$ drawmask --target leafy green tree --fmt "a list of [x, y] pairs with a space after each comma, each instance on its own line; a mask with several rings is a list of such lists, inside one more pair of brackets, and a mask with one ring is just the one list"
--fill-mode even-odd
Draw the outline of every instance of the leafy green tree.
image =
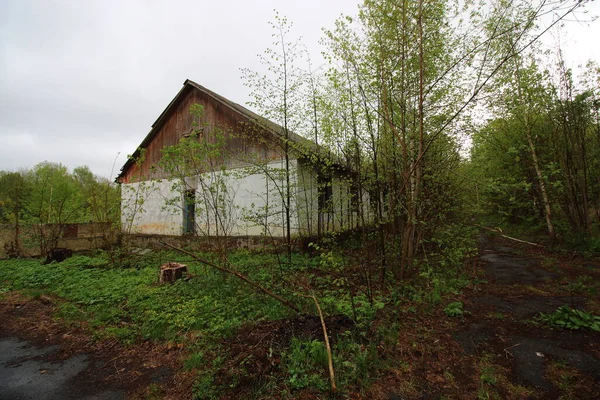
[[[360, 6], [357, 20], [346, 16], [339, 19], [334, 30], [326, 33], [326, 44], [330, 50], [331, 70], [328, 74], [332, 87], [325, 92], [333, 94], [325, 108], [324, 143], [331, 143], [347, 160], [363, 160], [361, 185], [367, 190], [374, 212], [374, 221], [378, 229], [382, 280], [389, 267], [401, 277], [414, 266], [414, 259], [422, 241], [434, 233], [457, 205], [447, 201], [458, 189], [461, 179], [452, 172], [460, 169], [460, 131], [467, 125], [477, 100], [498, 90], [497, 80], [511, 63], [534, 44], [551, 27], [582, 6], [581, 2], [563, 1], [557, 2], [495, 1], [488, 5], [477, 2], [439, 1], [366, 1]], [[557, 15], [547, 26], [538, 25], [540, 18], [548, 13]], [[538, 191], [544, 199], [545, 185], [538, 179]], [[548, 206], [549, 199], [538, 202]]]
[[227, 150], [227, 134], [219, 127], [209, 127], [203, 120], [203, 107], [197, 104], [192, 106], [190, 111], [194, 119], [194, 130], [189, 136], [181, 139], [177, 144], [166, 147], [162, 150], [162, 157], [158, 165], [157, 171], [163, 178], [173, 182], [172, 190], [178, 195], [172, 198], [166, 199], [166, 207], [182, 210], [182, 201], [181, 194], [184, 194], [183, 205], [183, 213], [194, 213], [187, 218], [193, 226], [187, 228], [187, 233], [210, 237], [214, 238], [215, 250], [224, 255], [226, 251], [224, 237], [231, 235], [239, 217], [234, 202], [236, 194], [232, 187], [231, 182], [235, 174], [228, 169], [231, 162], [231, 156]]
[[[274, 19], [270, 24], [273, 30], [273, 47], [266, 50], [264, 55], [260, 56], [260, 62], [268, 72], [263, 74], [246, 69], [242, 70], [246, 86], [250, 87], [252, 99], [250, 104], [257, 109], [262, 116], [278, 124], [281, 128], [281, 132], [277, 132], [281, 138], [281, 155], [284, 161], [283, 174], [283, 183], [272, 182], [281, 188], [285, 235], [288, 262], [291, 263], [292, 244], [291, 239], [291, 222], [294, 211], [292, 207], [292, 172], [290, 168], [290, 161], [292, 145], [292, 137], [295, 131], [303, 125], [301, 100], [302, 94], [302, 86], [305, 82], [298, 64], [303, 52], [299, 45], [299, 41], [291, 42], [289, 37], [292, 24], [287, 18], [276, 13]], [[267, 174], [267, 179], [272, 180], [273, 176], [280, 174]]]
[[11, 245], [8, 253], [13, 256], [21, 256], [23, 253], [20, 236], [21, 236], [21, 222], [24, 218], [24, 214], [27, 208], [30, 193], [32, 189], [25, 172], [2, 172], [0, 174], [0, 222], [11, 224], [14, 228], [14, 239]]
[[32, 187], [27, 215], [29, 222], [33, 223], [36, 228], [41, 253], [46, 254], [48, 250], [56, 248], [66, 223], [81, 222], [86, 213], [83, 204], [83, 196], [75, 180], [68, 171], [67, 167], [59, 163], [42, 162], [38, 164], [29, 172], [28, 177]]
[[490, 121], [475, 135], [471, 161], [481, 179], [482, 195], [487, 211], [496, 211], [512, 222], [525, 222], [535, 226], [543, 222], [549, 235], [553, 238], [555, 233], [564, 238], [578, 237], [582, 238], [594, 236], [592, 205], [597, 192], [595, 188], [597, 168], [598, 141], [597, 137], [598, 123], [594, 106], [594, 90], [584, 85], [575, 85], [568, 70], [561, 68], [561, 62], [554, 74], [559, 77], [558, 81], [552, 81], [549, 73], [542, 73], [531, 55], [527, 60], [519, 56], [515, 58], [513, 68], [506, 71], [503, 88], [495, 98], [493, 105], [498, 117]]

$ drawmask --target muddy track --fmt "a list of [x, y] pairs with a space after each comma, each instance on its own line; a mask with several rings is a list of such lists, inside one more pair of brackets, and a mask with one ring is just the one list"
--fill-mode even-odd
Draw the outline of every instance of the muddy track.
[[[509, 384], [532, 388], [532, 397], [548, 399], [565, 397], [570, 398], [593, 399], [600, 398], [600, 334], [589, 330], [568, 330], [552, 329], [535, 319], [542, 313], [551, 313], [562, 305], [597, 312], [598, 297], [594, 290], [569, 291], [569, 284], [583, 278], [587, 282], [597, 285], [600, 271], [595, 263], [567, 258], [560, 259], [540, 253], [532, 254], [527, 247], [514, 245], [506, 241], [485, 237], [480, 241], [480, 257], [486, 282], [479, 291], [465, 298], [465, 309], [470, 313], [460, 325], [453, 336], [461, 345], [465, 353], [475, 359], [488, 358], [508, 371]], [[561, 384], [561, 372], [569, 371], [571, 381]], [[502, 396], [513, 397], [509, 391], [498, 390]]]

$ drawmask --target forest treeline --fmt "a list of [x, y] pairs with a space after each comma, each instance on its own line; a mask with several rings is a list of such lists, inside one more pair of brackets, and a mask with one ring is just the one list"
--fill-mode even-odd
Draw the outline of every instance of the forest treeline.
[[[351, 177], [357, 203], [367, 202], [373, 220], [363, 224], [362, 245], [376, 250], [368, 258], [376, 261], [382, 280], [389, 273], [401, 278], [415, 267], [416, 259], [425, 254], [428, 242], [451, 248], [460, 232], [449, 233], [458, 221], [466, 223], [477, 213], [500, 216], [492, 222], [526, 223], [532, 233], [544, 228], [551, 240], [598, 247], [600, 196], [600, 131], [599, 122], [600, 69], [591, 61], [578, 77], [567, 67], [560, 47], [546, 49], [540, 39], [550, 31], [560, 29], [570, 17], [582, 18], [587, 1], [524, 1], [464, 2], [440, 0], [400, 1], [365, 1], [361, 4], [356, 17], [341, 16], [335, 23], [335, 28], [324, 32], [326, 66], [316, 70], [301, 44], [292, 37], [292, 25], [285, 17], [275, 16], [273, 46], [260, 58], [268, 74], [244, 70], [244, 78], [253, 95], [252, 105], [263, 115], [282, 126], [285, 139], [292, 131], [301, 133], [308, 139], [327, 149], [332, 161], [324, 164], [323, 155], [313, 151], [314, 163], [321, 165], [321, 175], [327, 176], [330, 166], [341, 161], [356, 174]], [[359, 215], [367, 208], [356, 206]], [[439, 235], [449, 238], [441, 244]]]
[[[120, 218], [120, 194], [119, 187], [108, 179], [93, 174], [87, 166], [76, 167], [71, 171], [61, 163], [42, 162], [29, 169], [24, 169], [17, 171], [0, 171], [0, 224], [9, 224], [14, 227], [14, 238], [9, 253], [19, 256], [23, 245], [19, 227], [23, 225], [38, 226], [36, 244], [40, 246], [42, 254], [55, 246], [62, 233], [62, 227], [68, 223], [107, 222], [117, 222]], [[44, 229], [45, 225], [52, 227]]]
[[587, 242], [599, 251], [598, 231], [600, 223], [600, 126], [599, 121], [600, 99], [600, 76], [598, 66], [591, 62], [576, 82], [560, 57], [554, 70], [543, 70], [534, 58], [514, 60], [512, 78], [508, 79], [493, 102], [496, 109], [495, 116], [473, 135], [473, 147], [468, 165], [482, 209], [500, 216], [509, 222], [526, 224], [546, 231], [551, 238], [564, 239], [575, 245]]

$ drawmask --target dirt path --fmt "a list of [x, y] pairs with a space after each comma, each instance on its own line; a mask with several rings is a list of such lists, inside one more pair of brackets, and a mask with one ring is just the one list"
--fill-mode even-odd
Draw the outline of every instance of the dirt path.
[[487, 282], [482, 285], [480, 290], [465, 299], [465, 309], [470, 313], [454, 334], [454, 338], [460, 343], [465, 353], [473, 357], [479, 364], [482, 392], [496, 393], [502, 398], [567, 398], [600, 399], [600, 334], [589, 330], [564, 330], [552, 329], [534, 319], [541, 313], [551, 313], [563, 305], [598, 312], [598, 300], [599, 266], [593, 263], [567, 258], [556, 258], [539, 251], [532, 253], [530, 249], [496, 238], [484, 237], [480, 244], [480, 259], [485, 270], [484, 278]]

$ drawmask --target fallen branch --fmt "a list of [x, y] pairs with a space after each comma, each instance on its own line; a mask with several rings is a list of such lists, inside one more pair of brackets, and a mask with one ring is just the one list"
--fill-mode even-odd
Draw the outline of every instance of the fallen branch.
[[513, 354], [507, 350], [521, 345], [521, 343], [518, 343], [514, 345], [506, 348], [504, 349], [505, 355], [505, 356], [508, 360], [508, 355], [509, 355], [514, 358], [515, 358]]
[[278, 295], [265, 288], [259, 284], [253, 281], [244, 275], [234, 270], [215, 264], [196, 255], [188, 251], [172, 245], [160, 240], [160, 243], [177, 251], [183, 254], [185, 254], [191, 257], [195, 260], [220, 271], [237, 277], [259, 291], [275, 299], [285, 306], [298, 313], [301, 311], [294, 304]]
[[477, 224], [474, 224], [477, 226], [492, 232], [499, 233], [502, 237], [518, 242], [534, 246], [541, 247], [545, 247], [545, 246], [535, 243], [526, 241], [512, 237], [503, 234], [501, 230], [494, 229], [490, 228]]
[[335, 375], [333, 365], [332, 353], [330, 345], [326, 326], [324, 318], [320, 307], [316, 297], [313, 293], [312, 297], [315, 303], [320, 319], [323, 331], [324, 337], [328, 358], [328, 364], [331, 386], [331, 390], [333, 395], [335, 395], [336, 391]]

